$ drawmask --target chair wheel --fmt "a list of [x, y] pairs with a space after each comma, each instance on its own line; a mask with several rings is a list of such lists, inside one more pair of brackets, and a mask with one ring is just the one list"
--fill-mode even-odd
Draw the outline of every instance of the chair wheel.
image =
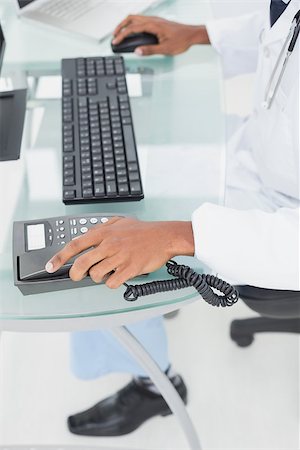
[[238, 335], [240, 336], [235, 335], [231, 335], [231, 337], [236, 343], [239, 347], [246, 347], [250, 346], [253, 342], [254, 340], [254, 336], [249, 334], [250, 335]]

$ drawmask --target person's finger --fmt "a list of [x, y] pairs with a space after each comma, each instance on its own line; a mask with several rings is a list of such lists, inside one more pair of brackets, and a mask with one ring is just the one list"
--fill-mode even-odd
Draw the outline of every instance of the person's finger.
[[156, 34], [155, 30], [156, 30], [155, 26], [152, 25], [154, 24], [144, 23], [140, 23], [136, 24], [132, 24], [121, 30], [120, 32], [112, 42], [115, 46], [121, 42], [128, 36], [132, 34], [145, 32], [149, 33]]
[[116, 289], [122, 285], [124, 283], [130, 279], [137, 275], [138, 274], [133, 274], [131, 269], [127, 267], [118, 267], [116, 271], [112, 274], [108, 278], [105, 283], [108, 287], [112, 289]]
[[114, 36], [116, 37], [120, 32], [123, 28], [127, 27], [131, 24], [136, 23], [141, 21], [146, 18], [145, 17], [140, 15], [129, 15], [121, 22], [119, 24], [115, 29], [113, 33]]
[[73, 257], [85, 250], [93, 246], [101, 241], [101, 236], [99, 231], [96, 237], [95, 233], [89, 232], [87, 234], [79, 238], [75, 239], [70, 242], [59, 252], [52, 258], [48, 262], [45, 267], [46, 271], [49, 273], [53, 273], [57, 271], [61, 267], [69, 260]]
[[85, 250], [95, 245], [100, 243], [103, 238], [104, 234], [103, 232], [107, 232], [107, 227], [122, 219], [116, 216], [117, 217], [112, 217], [109, 221], [94, 228], [90, 229], [88, 233], [80, 237], [75, 239], [70, 242], [59, 252], [52, 258], [46, 264], [45, 268], [48, 273], [53, 273], [55, 272], [70, 259]]
[[74, 281], [78, 281], [82, 280], [93, 266], [101, 261], [108, 256], [107, 249], [102, 249], [101, 245], [85, 253], [77, 258], [76, 259], [69, 272], [70, 278]]
[[132, 21], [133, 16], [131, 15], [130, 15], [125, 18], [125, 19], [120, 22], [113, 32], [113, 36], [117, 36], [122, 29], [130, 24]]
[[156, 54], [165, 54], [164, 51], [164, 49], [162, 45], [157, 44], [155, 45], [149, 45], [141, 46], [136, 48], [134, 53], [139, 56], [148, 56]]
[[116, 270], [119, 263], [119, 259], [117, 256], [113, 256], [105, 259], [97, 264], [96, 264], [89, 270], [89, 274], [91, 278], [95, 283], [99, 283], [103, 280], [104, 280], [107, 275]]

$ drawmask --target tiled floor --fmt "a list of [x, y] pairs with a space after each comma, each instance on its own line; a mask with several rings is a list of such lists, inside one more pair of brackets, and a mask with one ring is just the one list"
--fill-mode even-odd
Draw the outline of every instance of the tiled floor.
[[[166, 323], [170, 341], [171, 358], [174, 366], [183, 376], [189, 388], [189, 412], [194, 422], [205, 450], [297, 450], [299, 421], [298, 400], [299, 381], [298, 362], [299, 358], [298, 337], [294, 335], [265, 334], [257, 337], [253, 345], [246, 349], [238, 348], [230, 339], [228, 333], [230, 322], [233, 318], [254, 315], [241, 302], [230, 310], [217, 310], [199, 301], [181, 311], [178, 317]], [[167, 450], [188, 449], [187, 444], [174, 417], [154, 418], [130, 435], [119, 438], [98, 439], [73, 436], [67, 431], [65, 423], [67, 415], [87, 407], [114, 391], [128, 380], [127, 376], [114, 375], [90, 382], [84, 382], [74, 379], [68, 368], [68, 334], [25, 335], [3, 334], [2, 339], [0, 365], [0, 448], [10, 445], [81, 445], [84, 449], [92, 445], [106, 449]]]

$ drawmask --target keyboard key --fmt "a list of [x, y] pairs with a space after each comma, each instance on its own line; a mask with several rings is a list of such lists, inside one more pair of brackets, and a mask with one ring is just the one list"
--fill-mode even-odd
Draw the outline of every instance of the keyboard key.
[[121, 116], [122, 118], [129, 117], [131, 116], [130, 111], [127, 109], [123, 109], [125, 110], [121, 110]]
[[74, 199], [75, 197], [75, 190], [67, 190], [69, 191], [64, 191], [64, 198], [67, 199]]
[[[118, 176], [118, 184], [127, 183], [127, 177], [125, 176]], [[136, 180], [131, 180], [134, 181]]]
[[83, 189], [82, 194], [83, 192], [83, 197], [85, 198], [89, 198], [93, 196], [93, 190], [90, 188], [85, 188], [87, 189]]
[[117, 194], [117, 190], [115, 181], [111, 181], [106, 183], [107, 194], [108, 196], [112, 196]]
[[64, 169], [73, 169], [74, 167], [74, 163], [72, 162], [68, 162], [70, 163], [64, 163]]
[[70, 177], [68, 177], [64, 178], [64, 185], [67, 186], [73, 186], [75, 183], [74, 177], [72, 176]]
[[70, 169], [66, 170], [64, 170], [64, 178], [70, 177], [74, 177], [74, 170]]
[[95, 184], [94, 188], [95, 196], [97, 197], [101, 197], [105, 195], [105, 191], [104, 184], [102, 183], [100, 184]]
[[120, 103], [127, 102], [128, 102], [129, 98], [128, 95], [119, 95], [119, 101]]
[[122, 124], [125, 125], [131, 125], [132, 123], [131, 118], [129, 117], [126, 117], [122, 118]]
[[72, 156], [64, 156], [63, 160], [65, 161], [63, 162], [73, 162], [74, 161], [74, 157]]
[[129, 174], [129, 180], [132, 181], [139, 181], [140, 179], [138, 172], [132, 172], [130, 173]]
[[125, 148], [128, 163], [137, 161], [137, 156], [136, 156], [134, 139], [132, 127], [127, 125], [123, 127], [124, 136]]
[[128, 195], [129, 193], [129, 188], [127, 183], [125, 184], [119, 184], [118, 188], [119, 190], [119, 194], [122, 195]]
[[132, 194], [140, 194], [142, 192], [141, 187], [141, 186], [140, 182], [136, 181], [132, 182], [130, 182], [130, 190]]
[[79, 97], [78, 102], [79, 107], [87, 107], [88, 103], [87, 100], [87, 98], [80, 98]]
[[138, 166], [137, 163], [132, 163], [128, 164], [128, 171], [130, 172], [134, 172], [138, 170]]
[[115, 174], [115, 170], [114, 166], [107, 166], [109, 167], [105, 167], [105, 172], [106, 176], [108, 174]]

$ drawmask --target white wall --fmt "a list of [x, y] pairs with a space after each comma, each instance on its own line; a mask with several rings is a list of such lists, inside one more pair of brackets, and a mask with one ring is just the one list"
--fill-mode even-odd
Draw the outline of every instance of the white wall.
[[270, 5], [270, 0], [211, 0], [212, 5], [214, 13], [216, 18], [230, 16], [245, 14], [252, 11], [257, 10], [263, 10]]

